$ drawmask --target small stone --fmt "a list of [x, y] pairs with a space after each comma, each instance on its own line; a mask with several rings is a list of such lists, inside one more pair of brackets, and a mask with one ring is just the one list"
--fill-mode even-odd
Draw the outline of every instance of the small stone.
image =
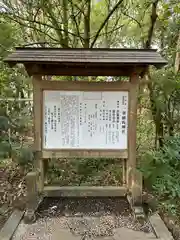
[[57, 206], [53, 206], [52, 205], [51, 210], [57, 210]]
[[134, 208], [135, 214], [144, 214], [143, 208], [141, 207], [136, 207]]
[[75, 217], [82, 216], [82, 213], [78, 212], [74, 214]]

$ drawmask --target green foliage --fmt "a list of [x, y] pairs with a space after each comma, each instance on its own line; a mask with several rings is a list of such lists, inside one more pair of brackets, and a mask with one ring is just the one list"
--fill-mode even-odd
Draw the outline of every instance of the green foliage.
[[180, 111], [180, 74], [174, 72], [173, 68], [165, 68], [167, 69], [156, 70], [152, 70], [149, 76], [149, 80], [152, 82], [148, 84], [149, 97], [148, 98], [149, 105], [145, 105], [151, 110], [152, 118], [154, 122], [155, 126], [155, 147], [162, 146], [164, 138], [168, 136], [173, 136], [177, 130], [178, 132], [180, 128], [179, 122], [180, 118], [179, 119]]
[[165, 140], [163, 148], [156, 150], [147, 151], [142, 157], [141, 162], [141, 169], [143, 173], [145, 184], [145, 186], [152, 190], [156, 195], [162, 202], [164, 206], [171, 208], [176, 202], [176, 205], [180, 196], [180, 152], [179, 148], [180, 144], [180, 136], [175, 137], [170, 137]]
[[50, 165], [48, 172], [48, 181], [51, 183], [57, 183], [63, 185], [122, 185], [122, 167], [119, 162], [112, 159], [92, 159], [76, 159], [70, 160], [66, 159], [59, 161], [59, 159], [55, 159], [51, 160]]
[[8, 158], [9, 156], [11, 151], [11, 147], [8, 141], [0, 141], [0, 159]]
[[9, 122], [7, 118], [3, 116], [0, 116], [0, 159], [4, 158], [8, 158], [10, 154], [11, 150], [11, 144], [9, 140], [8, 129], [9, 131]]
[[14, 149], [13, 154], [14, 155], [13, 158], [20, 166], [28, 166], [32, 165], [34, 159], [34, 155], [33, 154], [32, 149], [31, 149], [28, 147], [23, 147], [18, 149]]
[[9, 128], [9, 122], [7, 118], [8, 117], [0, 116], [0, 131], [3, 132], [1, 131], [6, 131], [7, 132]]

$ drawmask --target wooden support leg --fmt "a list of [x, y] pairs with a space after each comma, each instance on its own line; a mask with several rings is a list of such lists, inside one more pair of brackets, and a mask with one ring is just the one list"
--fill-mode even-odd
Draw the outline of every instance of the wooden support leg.
[[134, 171], [136, 168], [136, 131], [137, 117], [138, 89], [139, 89], [138, 84], [139, 77], [137, 73], [133, 73], [130, 79], [131, 85], [131, 87], [129, 93], [129, 112], [128, 133], [128, 151], [127, 170], [127, 184], [129, 189], [133, 188], [132, 187], [132, 183], [134, 178]]
[[39, 159], [38, 160], [38, 167], [39, 165], [38, 170], [39, 175], [38, 178], [38, 189], [39, 193], [42, 193], [44, 188], [44, 162], [42, 158], [41, 158]]
[[38, 170], [39, 174], [38, 185], [39, 192], [42, 193], [44, 188], [45, 183], [47, 186], [48, 180], [47, 175], [49, 163], [49, 159], [44, 159], [40, 158], [36, 161], [38, 161]]
[[123, 186], [127, 185], [126, 184], [126, 164], [127, 160], [125, 159], [124, 158], [122, 162], [123, 172]]
[[38, 199], [37, 182], [37, 173], [35, 172], [29, 172], [26, 177], [27, 193], [27, 201], [26, 210], [25, 214], [24, 219], [26, 223], [34, 222], [36, 220], [35, 213], [36, 210], [38, 205]]
[[138, 88], [139, 76], [135, 71], [130, 78], [131, 86], [129, 93], [129, 121], [128, 130], [129, 128], [128, 135], [128, 150], [127, 173], [127, 185], [129, 189], [129, 191], [133, 194], [128, 196], [130, 204], [134, 213], [136, 217], [140, 217], [144, 216], [142, 205], [142, 176], [140, 172], [136, 170], [136, 130], [137, 116], [138, 94], [139, 86]]
[[132, 168], [129, 163], [129, 158], [126, 162], [126, 183], [129, 190], [130, 191], [131, 191], [132, 183]]
[[44, 166], [44, 184], [48, 185], [46, 184], [48, 184], [48, 180], [47, 175], [49, 163], [49, 159], [45, 159], [43, 160]]
[[38, 192], [41, 193], [43, 192], [44, 184], [44, 164], [43, 160], [41, 156], [41, 152], [37, 151], [35, 154], [34, 169], [35, 172], [37, 172], [37, 182]]
[[136, 206], [142, 206], [142, 173], [136, 169], [135, 168], [134, 172], [133, 176], [134, 174], [132, 185], [132, 193], [133, 205]]
[[144, 212], [142, 206], [142, 173], [136, 169], [135, 168], [132, 172], [132, 184], [131, 191], [132, 195], [130, 196], [129, 194], [128, 199], [128, 200], [132, 209], [133, 213], [135, 218], [143, 218], [145, 217]]

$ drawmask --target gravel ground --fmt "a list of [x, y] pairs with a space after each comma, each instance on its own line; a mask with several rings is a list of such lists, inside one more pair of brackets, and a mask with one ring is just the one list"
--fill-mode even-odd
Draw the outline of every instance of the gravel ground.
[[125, 199], [115, 198], [110, 198], [96, 199], [92, 198], [84, 199], [58, 199], [46, 198], [43, 202], [39, 208], [37, 214], [37, 219], [36, 223], [30, 225], [26, 225], [23, 223], [20, 224], [13, 239], [14, 240], [31, 240], [40, 239], [46, 240], [55, 239], [51, 236], [56, 232], [60, 231], [60, 228], [63, 231], [67, 231], [75, 237], [71, 239], [94, 239], [100, 237], [107, 237], [105, 239], [114, 235], [114, 230], [122, 227], [130, 229], [137, 231], [142, 231], [148, 233], [152, 231], [150, 225], [145, 221], [140, 222], [134, 220], [131, 214], [128, 203]]

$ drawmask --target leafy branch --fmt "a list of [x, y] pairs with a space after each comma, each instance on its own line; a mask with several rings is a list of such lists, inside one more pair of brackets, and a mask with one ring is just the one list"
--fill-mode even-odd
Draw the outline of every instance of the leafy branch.
[[120, 0], [112, 9], [107, 16], [101, 25], [94, 38], [93, 42], [91, 44], [90, 48], [94, 48], [93, 47], [96, 42], [98, 38], [100, 33], [105, 26], [106, 24], [113, 14], [119, 7], [123, 2], [125, 0]]

